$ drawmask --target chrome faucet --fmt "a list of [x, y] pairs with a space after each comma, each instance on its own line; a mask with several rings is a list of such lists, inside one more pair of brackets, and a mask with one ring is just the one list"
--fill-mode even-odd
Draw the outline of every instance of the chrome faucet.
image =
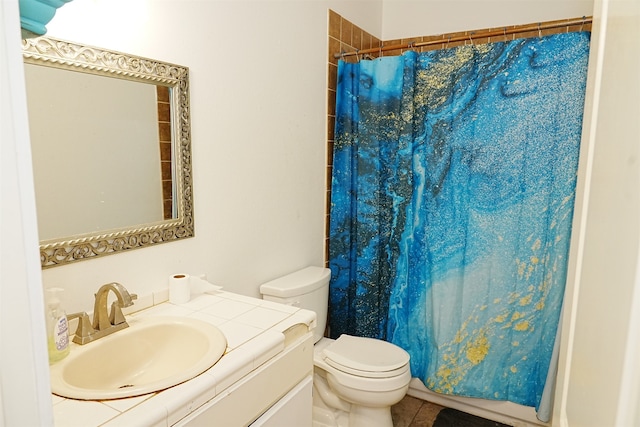
[[[100, 287], [98, 291], [95, 295], [95, 299], [93, 315], [93, 321], [90, 323], [89, 316], [86, 312], [73, 313], [67, 316], [68, 321], [74, 318], [78, 318], [78, 324], [73, 342], [82, 345], [91, 342], [115, 332], [128, 327], [126, 320], [122, 312], [122, 308], [128, 307], [133, 305], [133, 300], [137, 299], [137, 295], [129, 293], [123, 285], [113, 282]], [[110, 313], [107, 308], [108, 294], [112, 290], [118, 299], [112, 303]]]

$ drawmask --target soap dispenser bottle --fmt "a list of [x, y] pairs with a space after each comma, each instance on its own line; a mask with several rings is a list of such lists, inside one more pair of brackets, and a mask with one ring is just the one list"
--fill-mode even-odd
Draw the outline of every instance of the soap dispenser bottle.
[[69, 354], [70, 350], [69, 343], [68, 324], [66, 314], [62, 307], [58, 294], [64, 290], [60, 288], [51, 288], [46, 290], [47, 294], [46, 303], [47, 307], [46, 320], [49, 360], [50, 364], [61, 360]]

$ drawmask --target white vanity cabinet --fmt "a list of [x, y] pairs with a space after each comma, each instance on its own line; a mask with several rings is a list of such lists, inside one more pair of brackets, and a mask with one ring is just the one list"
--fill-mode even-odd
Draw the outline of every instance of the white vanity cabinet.
[[311, 395], [312, 373], [309, 369], [310, 365], [312, 369], [313, 342], [311, 334], [307, 334], [306, 338], [295, 343], [238, 382], [175, 424], [176, 427], [225, 426], [246, 426], [250, 424], [257, 427], [312, 427], [312, 402]]

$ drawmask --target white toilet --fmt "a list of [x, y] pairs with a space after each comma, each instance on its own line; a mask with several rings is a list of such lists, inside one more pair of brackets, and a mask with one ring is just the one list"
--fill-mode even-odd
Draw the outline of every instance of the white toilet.
[[311, 266], [261, 285], [260, 289], [263, 299], [295, 306], [315, 311], [317, 315], [317, 324], [314, 334], [314, 366], [313, 419], [314, 427], [326, 426], [349, 427], [392, 427], [390, 407], [401, 400], [406, 395], [411, 377], [408, 353], [394, 344], [376, 339], [343, 335], [336, 340], [323, 337], [327, 319], [330, 269]]

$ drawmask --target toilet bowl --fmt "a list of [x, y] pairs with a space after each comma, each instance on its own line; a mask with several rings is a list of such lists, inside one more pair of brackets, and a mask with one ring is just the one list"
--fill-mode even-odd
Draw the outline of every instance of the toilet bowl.
[[337, 398], [347, 403], [336, 405], [333, 400], [326, 402], [326, 392], [314, 397], [314, 405], [318, 407], [316, 397], [322, 399], [326, 410], [332, 410], [335, 423], [315, 423], [318, 427], [323, 425], [356, 427], [365, 426], [392, 427], [390, 407], [401, 400], [406, 394], [411, 378], [408, 353], [395, 345], [375, 339], [342, 335], [336, 341], [326, 338], [321, 339], [314, 347], [315, 385], [325, 382]]
[[317, 316], [317, 324], [314, 335], [314, 368], [313, 421], [314, 427], [392, 427], [390, 407], [401, 400], [406, 395], [411, 377], [408, 353], [396, 345], [380, 340], [370, 338], [342, 335], [336, 340], [322, 337], [326, 323], [330, 269], [316, 267], [308, 267], [304, 269], [264, 284], [259, 287], [264, 299], [288, 304], [315, 311]]

